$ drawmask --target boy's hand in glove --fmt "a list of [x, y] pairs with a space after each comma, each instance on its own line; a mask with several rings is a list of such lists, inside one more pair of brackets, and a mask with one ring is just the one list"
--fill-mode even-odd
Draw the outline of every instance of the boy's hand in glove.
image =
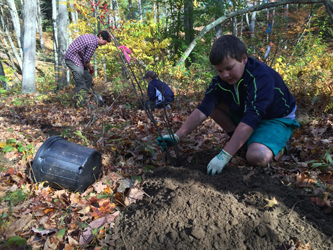
[[223, 171], [222, 170], [230, 160], [232, 157], [229, 153], [223, 150], [220, 153], [211, 160], [207, 167], [207, 172], [208, 176], [210, 173], [213, 177], [215, 174], [219, 174]]
[[160, 136], [157, 140], [157, 145], [158, 145], [162, 148], [162, 152], [165, 151], [166, 147], [171, 147], [177, 144], [179, 140], [179, 137], [175, 134], [174, 133], [172, 137], [172, 135], [164, 135], [163, 138], [163, 140]]

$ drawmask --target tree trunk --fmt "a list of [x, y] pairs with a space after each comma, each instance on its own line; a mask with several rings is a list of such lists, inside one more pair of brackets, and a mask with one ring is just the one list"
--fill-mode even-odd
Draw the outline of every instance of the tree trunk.
[[142, 4], [141, 0], [138, 0], [138, 8], [139, 20], [143, 21], [142, 20]]
[[326, 8], [326, 10], [332, 22], [333, 22], [333, 6], [332, 2], [328, 1], [329, 0], [324, 0], [323, 2]]
[[58, 40], [59, 44], [58, 45], [59, 57], [58, 63], [59, 61], [59, 72], [58, 89], [62, 89], [63, 87], [68, 85], [67, 78], [67, 67], [65, 63], [65, 55], [67, 48], [67, 24], [68, 20], [67, 19], [68, 15], [67, 10], [67, 0], [57, 0], [59, 1], [58, 10]]
[[159, 1], [157, 0], [156, 3], [156, 12], [157, 20], [156, 18], [158, 24], [160, 20], [160, 8]]
[[128, 6], [129, 12], [129, 16], [128, 16], [131, 21], [133, 18], [133, 7], [132, 0], [128, 0]]
[[237, 28], [237, 17], [233, 17], [232, 19], [231, 17], [232, 27], [232, 34], [235, 36], [237, 36], [238, 31]]
[[13, 57], [10, 51], [10, 48], [6, 40], [5, 34], [0, 30], [0, 34], [2, 38], [3, 44], [4, 44], [6, 48], [6, 52], [4, 53], [6, 53], [8, 57], [11, 62], [13, 70], [15, 68], [15, 64], [13, 58]]
[[[189, 45], [194, 38], [193, 21], [193, 1], [191, 0], [185, 0], [184, 7], [184, 22], [185, 40], [186, 44]], [[188, 67], [192, 64], [190, 63], [194, 62], [194, 58], [192, 58], [191, 57], [191, 62], [190, 62], [189, 61], [187, 65]]]
[[21, 58], [23, 58], [23, 53], [21, 44], [22, 34], [20, 23], [20, 20], [17, 11], [16, 7], [15, 2], [14, 0], [7, 0], [8, 5], [10, 10], [10, 12], [12, 19], [13, 24], [16, 36], [20, 54]]
[[[0, 84], [5, 88], [3, 89], [8, 90], [8, 86], [5, 79], [5, 75], [4, 68], [3, 68], [1, 60], [0, 61]], [[1, 91], [0, 93], [0, 98], [1, 96]]]
[[45, 48], [43, 39], [42, 22], [42, 18], [40, 6], [40, 0], [37, 0], [37, 7], [38, 23], [39, 30], [40, 40], [40, 46], [43, 52], [45, 51]]
[[35, 74], [35, 68], [36, 46], [36, 24], [37, 2], [34, 0], [25, 0], [24, 5], [24, 13], [25, 13], [23, 21], [24, 25], [24, 33], [23, 46], [24, 56], [22, 78], [22, 93], [36, 93]]
[[[264, 4], [253, 6], [246, 8], [233, 12], [230, 13], [217, 19], [202, 29], [194, 40], [193, 40], [184, 53], [182, 58], [178, 61], [178, 64], [183, 64], [197, 43], [205, 34], [218, 25], [233, 17], [245, 14], [245, 13], [257, 11], [268, 8], [267, 9], [282, 5], [289, 4], [301, 3], [304, 4], [318, 4], [318, 0], [280, 0], [282, 1], [265, 3]], [[326, 0], [321, 0], [324, 1]]]
[[[76, 25], [77, 22], [75, 21], [77, 20], [76, 15], [77, 11], [75, 11], [77, 10], [73, 11], [70, 12], [72, 24], [73, 23]], [[74, 4], [71, 2], [69, 3], [71, 8], [72, 9], [74, 10], [75, 8], [74, 9]], [[76, 28], [74, 30], [76, 34], [78, 32]]]
[[54, 64], [55, 80], [58, 81], [59, 75], [58, 50], [58, 37], [57, 18], [57, 0], [52, 0], [52, 15], [53, 33], [53, 40], [54, 58]]
[[119, 10], [119, 8], [117, 0], [112, 0], [113, 11], [115, 12], [114, 21], [115, 29], [118, 25], [118, 23], [120, 19]]
[[3, 17], [3, 12], [1, 8], [2, 15], [0, 15], [0, 22], [3, 29], [4, 30], [10, 44], [12, 50], [17, 61], [18, 65], [18, 68], [21, 72], [22, 70], [22, 60], [18, 53], [14, 44], [12, 40], [9, 32], [6, 25], [5, 24]]

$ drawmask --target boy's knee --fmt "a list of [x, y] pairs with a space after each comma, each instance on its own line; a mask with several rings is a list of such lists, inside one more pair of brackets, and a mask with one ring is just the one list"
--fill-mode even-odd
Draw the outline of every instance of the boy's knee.
[[268, 165], [271, 161], [273, 157], [273, 155], [272, 151], [265, 146], [263, 145], [258, 146], [257, 144], [257, 147], [252, 146], [251, 148], [250, 146], [246, 154], [246, 158], [250, 165], [256, 166], [259, 167], [264, 167]]

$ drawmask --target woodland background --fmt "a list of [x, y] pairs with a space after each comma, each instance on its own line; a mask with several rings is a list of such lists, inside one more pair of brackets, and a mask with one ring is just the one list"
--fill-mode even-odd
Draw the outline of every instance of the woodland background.
[[[170, 129], [176, 130], [200, 101], [215, 72], [207, 58], [214, 39], [224, 34], [233, 34], [241, 38], [247, 46], [249, 55], [269, 65], [281, 74], [297, 101], [299, 122], [304, 126], [312, 127], [319, 135], [326, 131], [333, 109], [332, 97], [333, 91], [332, 71], [333, 67], [332, 41], [333, 35], [333, 5], [331, 0], [316, 1], [312, 0], [275, 1], [163, 0], [159, 1], [141, 0], [80, 1], [52, 0], [0, 0], [0, 66], [1, 116], [0, 161], [2, 182], [0, 188], [0, 230], [3, 234], [1, 241], [5, 244], [27, 244], [35, 247], [43, 243], [58, 246], [86, 245], [92, 240], [97, 247], [107, 232], [105, 228], [91, 224], [101, 218], [112, 219], [109, 215], [134, 202], [145, 194], [140, 188], [144, 173], [166, 163], [164, 157], [154, 143], [159, 131]], [[35, 184], [29, 171], [33, 159], [39, 147], [50, 135], [60, 135], [69, 140], [99, 150], [103, 155], [103, 177], [84, 194], [67, 191], [56, 191], [40, 183]], [[93, 59], [95, 70], [93, 77], [96, 89], [106, 101], [107, 106], [99, 107], [92, 96], [88, 107], [77, 110], [73, 108], [72, 94], [74, 88], [70, 73], [64, 63], [64, 55], [69, 44], [81, 34], [96, 34], [105, 28], [112, 34], [113, 41], [107, 45], [97, 49]], [[305, 173], [297, 179], [302, 183], [320, 183], [320, 186], [305, 186], [318, 194], [315, 202], [329, 210], [332, 204], [332, 141], [329, 137], [324, 147], [313, 147], [300, 162], [313, 172], [325, 174], [325, 182]], [[146, 70], [155, 70], [161, 79], [169, 84], [177, 96], [171, 117], [171, 127], [166, 124], [163, 112], [155, 112], [152, 124], [150, 115], [137, 109], [138, 97], [146, 99], [146, 84], [141, 78]], [[218, 136], [210, 131], [202, 142], [192, 136], [181, 149], [181, 153], [190, 156], [193, 151], [211, 147], [221, 147], [216, 143]], [[88, 225], [94, 228], [90, 233], [89, 241], [82, 240], [82, 231]], [[121, 45], [130, 49], [128, 61]], [[55, 238], [44, 238], [55, 233]], [[322, 125], [326, 130], [320, 131]], [[190, 146], [194, 141], [195, 147]]]

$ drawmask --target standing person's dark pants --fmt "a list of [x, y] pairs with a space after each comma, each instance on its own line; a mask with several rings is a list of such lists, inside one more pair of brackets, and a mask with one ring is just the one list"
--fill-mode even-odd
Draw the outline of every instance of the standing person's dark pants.
[[65, 62], [67, 66], [71, 71], [74, 79], [75, 85], [75, 91], [74, 96], [75, 106], [78, 107], [83, 105], [85, 101], [86, 96], [88, 93], [92, 85], [92, 77], [89, 71], [86, 69], [81, 68], [76, 65], [70, 60], [65, 60]]

